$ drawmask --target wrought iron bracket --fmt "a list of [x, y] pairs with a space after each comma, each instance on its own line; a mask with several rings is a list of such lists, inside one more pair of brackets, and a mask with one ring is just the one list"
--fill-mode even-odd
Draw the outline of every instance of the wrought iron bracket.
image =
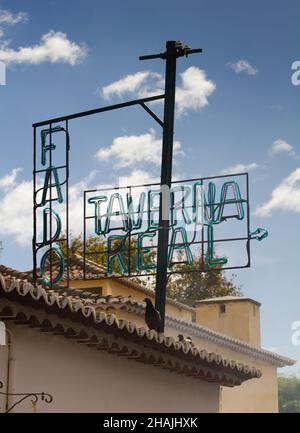
[[[44, 402], [48, 404], [52, 403], [53, 399], [52, 395], [48, 393], [40, 392], [42, 393], [13, 393], [1, 392], [0, 390], [0, 395], [9, 396], [14, 396], [19, 397], [19, 400], [15, 402], [12, 406], [5, 410], [5, 414], [10, 412], [18, 405], [27, 399], [30, 398], [33, 405], [34, 406], [36, 405], [39, 399]], [[0, 389], [4, 388], [3, 387], [3, 384], [0, 380]]]

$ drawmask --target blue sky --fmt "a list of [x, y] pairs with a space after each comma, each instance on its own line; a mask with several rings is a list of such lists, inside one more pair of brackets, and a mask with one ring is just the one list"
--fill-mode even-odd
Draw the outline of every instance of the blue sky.
[[[300, 34], [300, 6], [298, 1], [258, 1], [254, 0], [202, 1], [98, 1], [6, 1], [0, 2], [0, 61], [7, 63], [7, 85], [0, 87], [0, 132], [1, 154], [0, 177], [0, 238], [3, 242], [2, 263], [20, 269], [32, 267], [30, 242], [31, 218], [32, 122], [134, 98], [140, 94], [160, 88], [164, 65], [160, 60], [139, 62], [138, 55], [162, 52], [166, 40], [176, 39], [195, 47], [203, 47], [203, 54], [178, 61], [178, 84], [179, 90], [175, 136], [181, 147], [175, 159], [174, 175], [179, 179], [220, 174], [225, 169], [249, 168], [252, 217], [252, 227], [266, 227], [271, 235], [262, 243], [252, 242], [252, 268], [235, 272], [245, 294], [262, 302], [262, 323], [263, 345], [296, 359], [300, 359], [300, 346], [292, 346], [292, 322], [300, 321], [299, 252], [300, 236], [299, 227], [300, 207], [299, 88], [291, 85], [291, 64], [300, 58], [299, 46]], [[160, 130], [149, 116], [137, 107], [101, 115], [71, 123], [72, 169], [71, 175], [74, 215], [80, 215], [81, 187], [92, 187], [101, 183], [117, 184], [120, 175], [132, 181], [144, 177], [149, 180], [159, 178], [159, 165], [155, 161], [159, 155]], [[127, 137], [129, 144], [136, 136], [145, 141], [145, 149], [156, 144], [153, 160], [143, 153], [139, 158], [123, 153], [117, 165], [115, 144], [118, 137]], [[94, 157], [100, 149], [106, 149], [106, 157]], [[162, 107], [158, 104], [152, 106], [159, 114]], [[299, 362], [293, 371], [300, 371]]]

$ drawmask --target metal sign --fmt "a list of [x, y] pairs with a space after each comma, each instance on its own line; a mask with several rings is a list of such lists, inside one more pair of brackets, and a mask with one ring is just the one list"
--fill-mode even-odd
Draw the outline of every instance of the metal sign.
[[60, 284], [63, 288], [61, 281], [64, 277], [66, 282], [65, 287], [69, 287], [69, 158], [70, 144], [69, 121], [80, 118], [89, 116], [108, 111], [139, 105], [154, 118], [159, 119], [145, 103], [163, 99], [165, 95], [158, 95], [100, 108], [42, 121], [33, 124], [33, 240], [32, 244], [33, 252], [33, 279], [35, 283], [41, 282], [50, 287]]
[[[141, 56], [139, 60], [161, 59], [166, 61], [165, 86], [164, 94], [50, 119], [33, 124], [34, 132], [33, 207], [33, 278], [35, 283], [42, 282], [51, 287], [61, 284], [63, 277], [69, 287], [69, 160], [70, 140], [68, 121], [113, 110], [139, 105], [163, 128], [162, 149], [161, 184], [121, 188], [110, 191], [84, 191], [84, 265], [89, 254], [86, 248], [87, 234], [98, 234], [102, 255], [100, 260], [106, 268], [106, 276], [137, 276], [151, 274], [156, 274], [155, 295], [155, 304], [162, 318], [160, 332], [164, 331], [166, 291], [168, 274], [179, 272], [205, 272], [211, 270], [250, 267], [250, 239], [262, 240], [268, 233], [262, 228], [251, 234], [249, 220], [248, 174], [172, 182], [172, 162], [177, 58], [201, 52], [203, 49], [192, 49], [177, 41], [167, 41], [165, 53]], [[147, 102], [164, 99], [164, 116], [163, 121], [150, 109]], [[244, 245], [237, 254], [230, 248], [239, 242]], [[242, 249], [247, 254], [238, 265], [235, 260], [241, 257]], [[93, 229], [88, 228], [88, 223], [92, 223]], [[200, 266], [194, 266], [196, 261]]]
[[[34, 224], [33, 249], [34, 266], [33, 275], [35, 281], [39, 280], [45, 284], [52, 286], [58, 284], [62, 279], [65, 273], [65, 257], [62, 251], [62, 244], [66, 243], [68, 246], [69, 226], [69, 202], [68, 197], [69, 175], [69, 153], [70, 145], [68, 129], [68, 121], [65, 121], [65, 125], [54, 126], [51, 122], [48, 127], [40, 129], [40, 136], [38, 141], [37, 134], [37, 129], [34, 127], [34, 177], [33, 181], [34, 195], [34, 216], [33, 220]], [[69, 285], [69, 271], [67, 267], [67, 273], [66, 284]], [[67, 262], [68, 263], [69, 248], [67, 247]], [[57, 159], [56, 156], [60, 157], [60, 163], [56, 163]], [[66, 239], [61, 236], [63, 232], [66, 233]], [[38, 256], [40, 258], [39, 263], [39, 272], [37, 261]], [[61, 215], [64, 215], [64, 223], [62, 220]]]
[[[166, 188], [162, 190], [160, 184], [130, 186], [97, 190], [88, 190], [84, 192], [84, 278], [87, 274], [86, 269], [87, 260], [97, 261], [106, 268], [106, 277], [131, 277], [155, 275], [157, 271], [157, 261], [160, 197], [165, 194], [163, 202], [167, 204], [164, 218], [169, 220], [168, 264], [167, 273], [171, 274], [183, 272], [203, 272], [212, 270], [244, 268], [250, 266], [250, 240], [255, 237], [260, 239], [267, 236], [267, 232], [263, 230], [254, 233], [250, 232], [248, 174], [240, 174], [194, 179], [173, 182], [170, 189]], [[87, 244], [89, 237], [99, 235], [99, 251], [90, 251]]]

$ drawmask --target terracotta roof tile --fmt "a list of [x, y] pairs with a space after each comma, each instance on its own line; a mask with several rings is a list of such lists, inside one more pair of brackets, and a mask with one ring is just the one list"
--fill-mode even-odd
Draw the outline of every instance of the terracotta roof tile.
[[[69, 256], [69, 277], [70, 281], [80, 280], [84, 280], [84, 261], [83, 257], [77, 254]], [[117, 276], [117, 277], [112, 276], [110, 279], [128, 287], [141, 291], [147, 295], [153, 296], [155, 292], [141, 283], [137, 281], [137, 279], [122, 277]], [[106, 268], [90, 260], [86, 260], [86, 280], [102, 279], [106, 278]], [[28, 281], [32, 281], [32, 271], [28, 271], [23, 273], [7, 268], [9, 271], [14, 272], [13, 276], [17, 278], [27, 279]], [[187, 310], [194, 313], [195, 309], [168, 297], [167, 299], [169, 303], [179, 308]], [[65, 281], [67, 277], [66, 270], [62, 281]], [[92, 289], [86, 289], [87, 293], [91, 293]], [[66, 293], [70, 293], [70, 289], [66, 289]], [[53, 273], [55, 270], [55, 264], [53, 267]], [[0, 268], [0, 273], [1, 272], [1, 265]]]
[[[95, 312], [121, 309], [139, 314], [144, 314], [145, 305], [130, 296], [104, 296], [91, 289], [83, 289], [63, 288], [54, 289], [44, 288], [44, 297], [48, 299], [48, 303], [52, 298], [56, 304], [63, 308], [71, 303], [77, 306], [89, 306], [95, 309]], [[219, 346], [229, 348], [235, 351], [240, 352], [253, 358], [263, 360], [276, 365], [278, 367], [295, 364], [296, 361], [267, 350], [255, 347], [231, 337], [186, 320], [166, 315], [166, 324], [176, 329], [180, 332], [196, 335], [201, 338], [210, 341]], [[26, 284], [32, 281], [31, 273], [27, 272], [23, 273], [2, 265], [0, 265], [0, 274], [9, 278], [19, 280], [20, 287], [19, 291], [22, 292], [22, 285]], [[33, 299], [39, 299], [38, 288], [32, 288], [31, 295]], [[82, 262], [81, 256], [74, 256], [75, 263]], [[152, 291], [143, 287], [147, 294], [153, 294]], [[43, 288], [40, 284], [39, 289]]]
[[[13, 312], [14, 307], [0, 304], [0, 318], [10, 316], [18, 324], [26, 324], [56, 335], [60, 334], [75, 341], [85, 343], [92, 347], [142, 362], [155, 365], [168, 370], [209, 381], [215, 381], [226, 386], [238, 385], [248, 379], [261, 377], [261, 372], [256, 368], [224, 358], [218, 354], [206, 352], [185, 342], [183, 343], [176, 341], [171, 337], [151, 331], [143, 327], [138, 327], [133, 323], [126, 320], [118, 320], [115, 315], [97, 311], [96, 304], [103, 301], [111, 301], [111, 298], [91, 301], [81, 298], [73, 290], [73, 294], [65, 294], [58, 290], [48, 290], [42, 287], [35, 287], [28, 281], [16, 278], [7, 270], [6, 275], [2, 274], [3, 267], [0, 267], [0, 297], [4, 298], [14, 305], [21, 305], [21, 311]], [[64, 321], [69, 319], [75, 320], [88, 327], [83, 330], [77, 331], [71, 327], [66, 329]], [[51, 320], [47, 318], [42, 321], [33, 313], [40, 309], [51, 314]], [[87, 330], [92, 327], [96, 331], [91, 337]], [[121, 297], [114, 297], [114, 302], [125, 302]], [[136, 348], [129, 347], [126, 341], [136, 344]], [[34, 306], [33, 312], [27, 315], [26, 310]], [[57, 323], [52, 323], [53, 315], [57, 315]], [[105, 333], [99, 336], [97, 331]]]

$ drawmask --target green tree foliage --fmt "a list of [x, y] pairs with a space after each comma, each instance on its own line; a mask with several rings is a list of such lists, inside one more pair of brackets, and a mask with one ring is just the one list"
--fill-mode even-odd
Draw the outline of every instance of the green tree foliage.
[[[168, 287], [168, 296], [173, 298], [187, 305], [194, 306], [195, 301], [209, 298], [225, 296], [242, 296], [241, 289], [234, 284], [233, 279], [233, 275], [231, 279], [228, 279], [223, 270], [211, 270], [207, 272], [192, 272], [175, 274], [170, 279]], [[181, 271], [188, 270], [192, 271], [200, 269], [202, 264], [201, 258], [197, 258], [192, 265], [179, 264], [172, 267], [173, 270]]]
[[279, 376], [278, 379], [279, 401], [279, 411], [283, 413], [300, 413], [300, 378], [293, 376], [286, 377], [284, 376]]
[[[98, 236], [91, 236], [86, 239], [86, 250], [85, 248], [86, 259], [106, 267], [107, 265], [107, 245], [106, 241]], [[133, 235], [129, 243], [129, 238], [127, 237], [125, 244], [122, 249], [122, 254], [125, 264], [129, 263], [129, 248], [131, 251], [130, 259], [131, 263], [131, 271], [135, 273], [137, 241]], [[84, 247], [81, 235], [71, 238], [69, 249], [70, 254], [74, 254], [76, 253], [83, 256], [84, 252]], [[145, 263], [153, 263], [155, 259], [155, 252], [153, 249], [145, 258]], [[112, 245], [112, 253], [118, 251], [121, 243], [120, 239], [116, 239]], [[66, 242], [62, 242], [61, 245], [62, 252], [66, 255], [67, 251], [67, 247]], [[118, 266], [116, 262], [114, 262], [114, 273], [118, 273]]]
[[[98, 238], [100, 236], [92, 236], [86, 239], [86, 256], [87, 260], [90, 260], [98, 264], [106, 267], [107, 263], [106, 248], [106, 243]], [[70, 247], [70, 254], [78, 254], [83, 256], [84, 252], [84, 247], [83, 242], [80, 234], [79, 236], [71, 238]]]

